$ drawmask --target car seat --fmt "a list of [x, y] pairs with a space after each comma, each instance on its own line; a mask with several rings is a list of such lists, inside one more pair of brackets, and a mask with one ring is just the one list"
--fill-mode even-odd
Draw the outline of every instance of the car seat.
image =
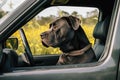
[[106, 40], [107, 35], [109, 26], [110, 18], [110, 16], [107, 16], [104, 20], [97, 23], [94, 29], [93, 34], [93, 35], [96, 40], [95, 45], [94, 43], [93, 49], [96, 55], [96, 57], [99, 61], [99, 57], [100, 58], [105, 46]]

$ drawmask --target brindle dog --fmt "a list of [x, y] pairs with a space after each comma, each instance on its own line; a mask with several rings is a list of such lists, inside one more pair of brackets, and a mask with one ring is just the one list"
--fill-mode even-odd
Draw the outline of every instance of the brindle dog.
[[63, 53], [59, 58], [58, 62], [56, 63], [59, 64], [70, 64], [85, 63], [92, 62], [96, 60], [96, 59], [93, 49], [92, 50], [91, 45], [88, 39], [80, 25], [80, 20], [78, 18], [71, 16], [66, 16], [62, 17], [56, 20], [50, 24], [50, 26], [49, 30], [42, 33], [41, 36], [42, 42], [44, 46], [48, 47], [50, 46], [56, 48], [54, 47], [59, 47], [60, 49]]

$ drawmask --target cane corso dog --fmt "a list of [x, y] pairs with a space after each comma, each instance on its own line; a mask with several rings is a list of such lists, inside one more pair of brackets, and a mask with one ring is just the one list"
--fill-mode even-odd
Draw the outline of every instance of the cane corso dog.
[[58, 62], [56, 63], [61, 65], [64, 64], [70, 64], [85, 63], [92, 62], [96, 60], [96, 59], [93, 49], [92, 50], [91, 45], [88, 39], [80, 25], [80, 20], [78, 18], [71, 16], [65, 16], [63, 17], [62, 17], [56, 20], [50, 24], [50, 26], [49, 30], [42, 33], [41, 36], [42, 44], [47, 47], [51, 46], [52, 47], [56, 48], [57, 47], [61, 48], [60, 49], [63, 53], [59, 58]]

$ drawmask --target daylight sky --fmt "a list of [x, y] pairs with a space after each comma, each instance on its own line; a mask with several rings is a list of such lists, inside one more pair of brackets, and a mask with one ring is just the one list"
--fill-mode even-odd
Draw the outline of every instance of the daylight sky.
[[[58, 10], [63, 10], [69, 13], [70, 14], [74, 11], [78, 12], [78, 14], [82, 15], [84, 18], [86, 15], [86, 13], [94, 10], [93, 8], [89, 9], [91, 8], [83, 8], [85, 9], [78, 7], [53, 7], [46, 9], [42, 11], [39, 15], [42, 16], [57, 15], [58, 13], [57, 14]], [[17, 7], [24, 1], [26, 0], [7, 0], [7, 3], [1, 8], [5, 11], [11, 11], [15, 9]], [[12, 8], [10, 8], [11, 2], [12, 4]]]

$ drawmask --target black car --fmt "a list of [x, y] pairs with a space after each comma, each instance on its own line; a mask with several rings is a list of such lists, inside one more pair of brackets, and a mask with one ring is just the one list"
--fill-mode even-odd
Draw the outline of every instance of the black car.
[[[120, 0], [26, 0], [17, 8], [11, 13], [8, 13], [5, 17], [0, 20], [0, 80], [51, 80], [120, 80], [120, 43], [120, 39], [118, 35], [120, 34], [120, 4]], [[82, 7], [97, 8], [99, 11], [96, 23], [93, 34], [95, 40], [93, 44], [93, 48], [97, 58], [97, 61], [89, 63], [80, 64], [64, 65], [56, 65], [57, 62], [60, 55], [59, 54], [49, 55], [45, 55], [41, 56], [41, 55], [36, 56], [32, 55], [36, 51], [33, 49], [38, 47], [34, 45], [33, 44], [34, 48], [31, 48], [32, 42], [29, 42], [27, 36], [30, 36], [30, 37], [34, 35], [36, 31], [33, 29], [35, 31], [31, 32], [29, 30], [29, 33], [33, 33], [31, 35], [27, 35], [26, 32], [22, 26], [26, 26], [32, 23], [27, 24], [25, 24], [31, 20], [36, 21], [32, 18], [34, 17], [40, 12], [47, 8], [52, 7], [60, 7], [58, 6], [65, 7], [63, 6], [70, 7]], [[10, 37], [17, 31], [21, 32], [19, 38], [14, 37]], [[18, 49], [21, 51], [16, 51], [17, 47], [21, 44], [25, 47]], [[19, 42], [20, 38], [21, 36], [22, 43]], [[36, 41], [35, 41], [38, 45], [40, 43]], [[55, 52], [49, 51], [53, 54]], [[20, 55], [22, 51], [23, 53], [24, 54]], [[38, 52], [40, 51], [42, 50], [38, 50]], [[31, 39], [34, 40], [34, 38]], [[45, 49], [44, 46], [43, 49]], [[45, 53], [48, 54], [48, 52]], [[46, 21], [48, 20], [47, 18]]]

